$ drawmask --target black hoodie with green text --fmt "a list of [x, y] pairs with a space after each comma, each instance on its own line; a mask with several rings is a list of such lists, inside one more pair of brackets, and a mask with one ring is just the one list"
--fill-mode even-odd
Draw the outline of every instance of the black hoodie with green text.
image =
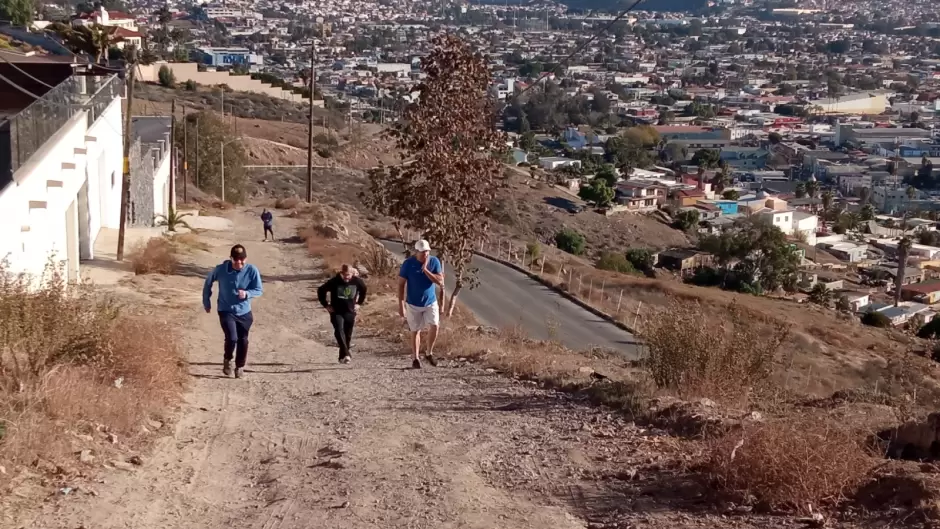
[[[365, 302], [367, 289], [366, 285], [362, 279], [357, 276], [352, 276], [347, 283], [340, 274], [338, 274], [319, 287], [318, 292], [318, 299], [321, 305], [325, 307], [332, 307], [334, 312], [343, 313], [354, 312], [355, 305], [361, 305]], [[329, 294], [329, 303], [327, 300], [327, 294]]]

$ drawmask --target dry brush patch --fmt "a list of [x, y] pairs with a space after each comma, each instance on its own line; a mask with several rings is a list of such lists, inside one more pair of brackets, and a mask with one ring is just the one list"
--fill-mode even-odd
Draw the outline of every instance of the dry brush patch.
[[857, 492], [858, 488], [867, 481], [877, 462], [854, 430], [826, 417], [810, 416], [798, 416], [745, 425], [739, 430], [707, 441], [706, 456], [700, 469], [718, 491], [731, 496], [736, 502], [756, 504], [767, 510], [786, 510], [804, 513], [811, 513], [836, 506]]
[[0, 481], [14, 479], [20, 469], [68, 471], [80, 463], [75, 451], [87, 450], [100, 461], [102, 450], [101, 435], [116, 435], [127, 445], [141, 433], [141, 425], [145, 420], [163, 415], [181, 393], [186, 375], [176, 334], [171, 326], [126, 314], [113, 302], [99, 297], [87, 287], [78, 285], [66, 286], [58, 272], [51, 269], [38, 283], [26, 277], [0, 273], [0, 465], [10, 470]]
[[179, 265], [178, 248], [167, 237], [154, 237], [144, 242], [140, 242], [132, 248], [129, 258], [136, 275], [153, 274], [171, 275], [176, 271]]

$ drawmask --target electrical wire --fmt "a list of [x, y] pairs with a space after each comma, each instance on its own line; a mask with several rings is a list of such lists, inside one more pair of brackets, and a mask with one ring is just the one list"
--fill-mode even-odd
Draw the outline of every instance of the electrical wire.
[[[594, 33], [585, 41], [578, 46], [567, 56], [559, 63], [559, 67], [564, 66], [586, 47], [602, 35], [608, 32], [615, 24], [621, 20], [644, 0], [637, 0], [608, 23], [599, 31]], [[546, 71], [537, 80], [515, 95], [516, 98], [524, 94], [533, 87], [541, 83], [547, 76], [552, 74], [552, 71]]]
[[41, 84], [51, 89], [55, 87], [33, 76], [21, 68], [11, 61], [4, 57], [2, 52], [0, 52], [0, 60], [7, 63], [20, 73], [26, 76], [32, 80]]

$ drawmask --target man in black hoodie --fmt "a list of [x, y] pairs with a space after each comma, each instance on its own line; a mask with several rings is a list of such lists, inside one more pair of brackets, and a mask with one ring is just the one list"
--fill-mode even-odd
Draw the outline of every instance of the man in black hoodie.
[[[331, 319], [339, 349], [339, 362], [346, 364], [351, 360], [349, 349], [353, 332], [358, 307], [365, 302], [367, 289], [364, 282], [350, 265], [344, 264], [338, 274], [319, 287], [318, 292], [318, 300], [331, 315]], [[327, 303], [327, 293], [331, 297]]]

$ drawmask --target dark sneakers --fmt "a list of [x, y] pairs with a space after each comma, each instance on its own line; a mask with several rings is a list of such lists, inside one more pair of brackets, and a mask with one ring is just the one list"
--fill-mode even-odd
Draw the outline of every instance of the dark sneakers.
[[231, 376], [232, 373], [231, 362], [230, 360], [225, 360], [223, 364], [223, 375], [226, 376]]
[[236, 380], [237, 379], [243, 378], [243, 368], [237, 367], [234, 372]]
[[339, 363], [344, 364], [349, 364], [351, 360], [351, 355], [346, 355], [344, 356], [339, 358]]
[[421, 369], [422, 367], [421, 363], [419, 359], [414, 359], [412, 364], [412, 368], [415, 369]]
[[434, 367], [438, 367], [438, 362], [436, 358], [435, 358], [433, 354], [428, 354], [426, 355], [425, 356], [426, 360]]

